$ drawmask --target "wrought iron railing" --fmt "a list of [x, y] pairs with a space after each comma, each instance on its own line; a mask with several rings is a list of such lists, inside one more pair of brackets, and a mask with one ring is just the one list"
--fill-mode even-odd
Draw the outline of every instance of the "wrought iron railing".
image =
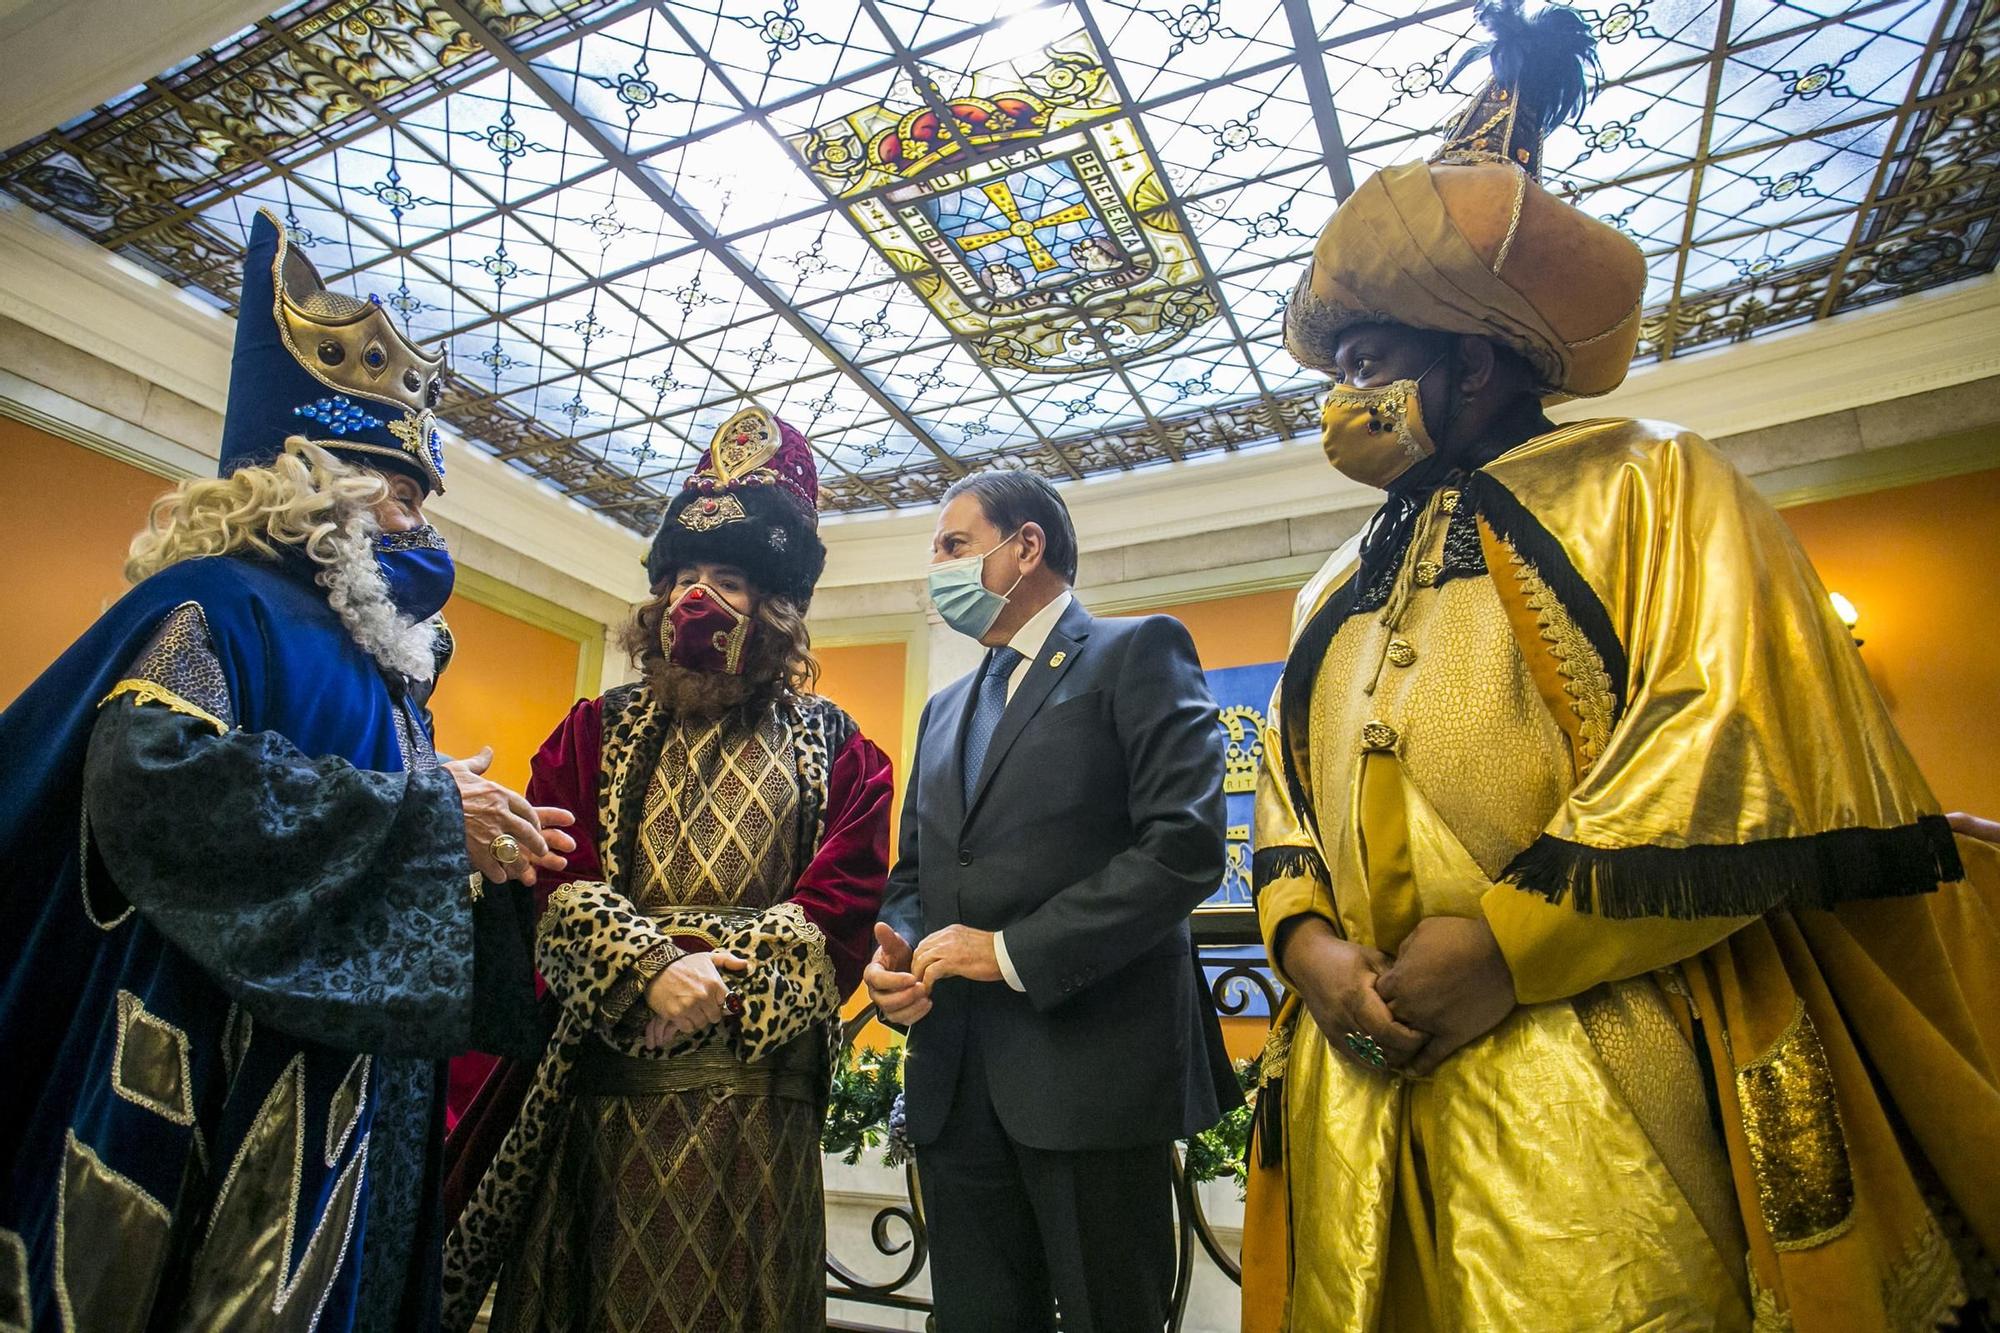
[[[901, 1260], [900, 1269], [877, 1281], [865, 1277], [829, 1249], [826, 1259], [828, 1299], [885, 1309], [929, 1313], [932, 1302], [916, 1288], [928, 1265], [928, 1245], [916, 1164], [904, 1165], [905, 1198], [881, 1207], [870, 1222], [869, 1235], [879, 1260]], [[1197, 1266], [1204, 1256], [1232, 1283], [1241, 1285], [1241, 1262], [1220, 1237], [1206, 1211], [1197, 1182], [1190, 1180], [1178, 1144], [1172, 1157], [1176, 1208], [1176, 1266], [1168, 1333], [1178, 1333], [1185, 1318]], [[1203, 970], [1215, 1008], [1223, 1017], [1250, 1017], [1260, 1006], [1266, 1020], [1277, 1012], [1281, 996], [1261, 960], [1204, 960]], [[872, 1007], [844, 1023], [843, 1034], [848, 1049], [874, 1015]], [[848, 1323], [836, 1327], [861, 1328], [868, 1326]]]

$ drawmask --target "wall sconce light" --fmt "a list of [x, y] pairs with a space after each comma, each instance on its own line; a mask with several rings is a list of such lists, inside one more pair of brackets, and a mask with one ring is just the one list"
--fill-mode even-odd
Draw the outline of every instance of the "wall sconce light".
[[[1851, 635], [1858, 623], [1860, 613], [1852, 601], [1836, 590], [1828, 593], [1830, 602], [1839, 620]], [[1857, 648], [1863, 645], [1863, 640], [1857, 636], [1853, 636], [1853, 642]]]

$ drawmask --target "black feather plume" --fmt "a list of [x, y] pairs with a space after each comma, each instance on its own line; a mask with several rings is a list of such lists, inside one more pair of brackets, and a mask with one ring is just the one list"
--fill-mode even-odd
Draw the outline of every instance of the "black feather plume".
[[1478, 0], [1473, 12], [1492, 38], [1470, 49], [1451, 70], [1452, 79], [1472, 61], [1487, 57], [1496, 83], [1514, 90], [1523, 111], [1545, 135], [1559, 125], [1577, 120], [1597, 87], [1602, 74], [1590, 25], [1576, 10], [1560, 5], [1547, 5], [1531, 20], [1523, 14], [1523, 0]]

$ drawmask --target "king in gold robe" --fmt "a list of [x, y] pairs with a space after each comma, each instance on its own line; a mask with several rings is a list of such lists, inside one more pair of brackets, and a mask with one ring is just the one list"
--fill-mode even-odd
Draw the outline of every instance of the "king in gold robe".
[[[1393, 958], [1434, 917], [1483, 921], [1513, 980], [1512, 1012], [1419, 1078], [1366, 1067], [1369, 1042], [1322, 1030], [1293, 988], [1262, 1065], [1244, 1258], [1245, 1330], [1662, 1329], [1930, 1330], [1993, 1291], [2000, 1218], [2000, 862], [1990, 846], [1952, 837], [1809, 564], [1775, 513], [1713, 447], [1673, 425], [1622, 419], [1555, 427], [1530, 410], [1504, 446], [1393, 497], [1383, 522], [1329, 559], [1298, 599], [1291, 650], [1265, 733], [1255, 826], [1257, 910], [1273, 962], [1303, 921]], [[1543, 193], [1531, 178], [1548, 91], [1496, 83], [1482, 92], [1437, 160], [1378, 173], [1329, 222], [1288, 318], [1288, 342], [1307, 360], [1366, 322], [1490, 340], [1521, 359], [1537, 394], [1603, 393], [1621, 379], [1635, 339], [1643, 266], [1629, 242]]]
[[1710, 446], [1655, 423], [1600, 420], [1545, 433], [1433, 497], [1387, 587], [1356, 587], [1354, 549], [1338, 551], [1300, 596], [1294, 640], [1332, 631], [1315, 662], [1293, 655], [1271, 712], [1257, 811], [1258, 910], [1268, 944], [1293, 916], [1320, 915], [1347, 938], [1392, 953], [1424, 917], [1483, 915], [1505, 953], [1521, 1008], [1422, 1081], [1355, 1070], [1292, 1000], [1279, 1018], [1261, 1111], [1245, 1300], [1293, 1328], [1648, 1327], [1930, 1329], [1991, 1274], [2000, 1200], [2000, 1002], [1992, 847], [1951, 838], [1811, 569], [1775, 514]]

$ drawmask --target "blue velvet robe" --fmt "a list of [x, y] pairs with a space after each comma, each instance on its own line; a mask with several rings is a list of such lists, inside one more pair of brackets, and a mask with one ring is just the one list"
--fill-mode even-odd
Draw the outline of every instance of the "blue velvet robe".
[[[514, 885], [473, 898], [456, 784], [435, 766], [423, 705], [354, 644], [301, 562], [219, 557], [183, 562], [136, 586], [0, 717], [0, 842], [9, 863], [9, 928], [0, 939], [0, 1122], [9, 1125], [0, 1184], [0, 1325], [48, 1328], [415, 1328], [434, 1318], [440, 1233], [436, 1216], [442, 1086], [436, 1061], [470, 1047], [531, 1051], [537, 1042], [526, 904]], [[136, 659], [176, 661], [207, 638], [200, 667], [226, 718], [167, 684], [129, 683]]]

